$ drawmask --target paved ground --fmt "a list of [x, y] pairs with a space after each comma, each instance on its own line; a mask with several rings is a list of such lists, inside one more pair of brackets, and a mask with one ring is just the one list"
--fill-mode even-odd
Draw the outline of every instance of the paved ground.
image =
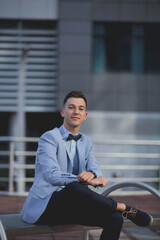
[[[141, 196], [115, 196], [112, 198], [120, 202], [124, 202], [148, 212], [154, 216], [156, 216], [160, 217], [160, 201], [156, 198], [154, 196], [149, 195]], [[151, 226], [153, 227], [145, 228], [135, 227], [123, 229], [122, 234], [121, 232], [120, 240], [160, 240], [160, 226]], [[0, 214], [15, 213], [19, 213], [22, 207], [25, 200], [25, 197], [16, 197], [0, 196]], [[39, 235], [23, 237], [24, 236], [13, 238], [16, 240], [71, 240], [82, 240], [82, 232], [74, 232], [70, 233], [61, 234], [60, 233], [53, 236], [51, 234]], [[90, 234], [90, 240], [98, 240], [100, 235], [100, 231], [91, 231]]]

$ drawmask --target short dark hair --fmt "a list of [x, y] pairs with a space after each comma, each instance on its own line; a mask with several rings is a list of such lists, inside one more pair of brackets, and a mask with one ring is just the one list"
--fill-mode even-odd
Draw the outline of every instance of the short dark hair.
[[73, 97], [74, 98], [81, 98], [85, 101], [86, 105], [86, 109], [87, 107], [87, 100], [84, 94], [80, 91], [72, 91], [68, 93], [64, 99], [63, 103], [63, 107], [65, 105], [68, 99]]

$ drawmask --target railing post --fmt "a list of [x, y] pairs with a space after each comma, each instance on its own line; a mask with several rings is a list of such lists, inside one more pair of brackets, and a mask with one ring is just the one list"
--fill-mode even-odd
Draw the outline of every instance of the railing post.
[[158, 183], [158, 189], [160, 192], [160, 168], [159, 166], [158, 175], [159, 180]]
[[89, 240], [89, 230], [84, 230], [83, 233], [83, 240]]
[[12, 142], [10, 142], [10, 146], [9, 147], [10, 151], [9, 156], [9, 193], [12, 193], [13, 191], [13, 184], [14, 170], [14, 143]]

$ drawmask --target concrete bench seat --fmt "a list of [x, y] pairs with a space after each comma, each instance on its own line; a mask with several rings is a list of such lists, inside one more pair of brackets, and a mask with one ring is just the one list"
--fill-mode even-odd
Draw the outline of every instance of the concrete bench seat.
[[[5, 215], [0, 215], [0, 218], [4, 228], [6, 235], [5, 237], [3, 236], [2, 240], [6, 240], [8, 238], [12, 238], [16, 236], [20, 236], [37, 234], [56, 233], [62, 232], [66, 232], [83, 231], [83, 240], [88, 240], [89, 238], [89, 231], [92, 230], [101, 229], [98, 227], [92, 226], [74, 225], [57, 225], [53, 226], [41, 225], [30, 224], [23, 221], [21, 215], [19, 214], [9, 214]], [[124, 227], [128, 227], [135, 226], [131, 221], [127, 220], [125, 220], [123, 226]], [[154, 219], [154, 225], [160, 225], [160, 219]]]
[[[94, 227], [79, 225], [54, 225], [56, 226], [40, 225], [30, 224], [23, 221], [21, 215], [19, 214], [8, 214], [6, 215], [0, 215], [0, 235], [2, 240], [7, 240], [7, 238], [11, 239], [12, 237], [36, 234], [56, 233], [61, 232], [66, 232], [83, 231], [83, 240], [89, 240], [89, 231], [92, 230], [101, 229], [98, 227], [92, 226]], [[130, 186], [139, 187], [149, 191], [159, 199], [160, 199], [160, 192], [146, 184], [142, 183], [134, 182], [120, 182], [122, 183], [118, 183], [111, 185], [113, 186], [106, 188], [102, 194], [102, 195], [106, 196], [107, 195], [111, 192], [116, 190], [117, 189], [122, 187], [126, 187]], [[131, 222], [132, 221], [127, 220], [125, 220], [123, 226], [124, 227], [136, 226]], [[154, 225], [160, 225], [160, 218], [154, 218], [153, 226]]]

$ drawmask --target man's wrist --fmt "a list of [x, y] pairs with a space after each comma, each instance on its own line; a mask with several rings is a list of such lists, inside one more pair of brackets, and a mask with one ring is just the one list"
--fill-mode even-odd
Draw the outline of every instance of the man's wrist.
[[94, 178], [97, 178], [97, 174], [93, 171], [91, 170], [88, 172], [91, 172], [94, 176]]

